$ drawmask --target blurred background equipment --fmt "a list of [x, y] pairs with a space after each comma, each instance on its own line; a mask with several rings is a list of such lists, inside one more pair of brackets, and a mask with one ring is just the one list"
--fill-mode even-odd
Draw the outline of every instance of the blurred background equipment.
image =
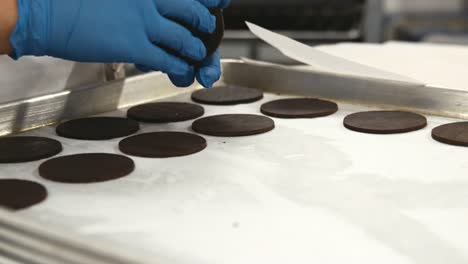
[[464, 0], [413, 0], [409, 1], [397, 0], [387, 0], [385, 7], [387, 16], [383, 31], [383, 39], [394, 39], [406, 41], [422, 41], [439, 42], [451, 44], [468, 44], [468, 1]]
[[[269, 0], [267, 4], [264, 0], [235, 0], [230, 7], [225, 11], [226, 23], [228, 28], [234, 30], [246, 30], [245, 20], [258, 24], [266, 24], [274, 30], [297, 31], [332, 32], [339, 33], [348, 32], [359, 27], [361, 20], [364, 0], [281, 0]], [[354, 39], [354, 36], [337, 34], [335, 38]]]
[[278, 32], [310, 45], [344, 42], [381, 42], [389, 40], [442, 42], [456, 44], [468, 44], [468, 0], [322, 0], [234, 0], [229, 8], [225, 12], [227, 32], [222, 48], [223, 58], [236, 58], [243, 57], [286, 64], [296, 63], [255, 38], [246, 28], [244, 21], [249, 21]]
[[229, 8], [224, 11], [227, 30], [222, 52], [224, 57], [236, 58], [242, 57], [287, 63], [289, 60], [255, 38], [247, 29], [245, 21], [251, 22], [288, 36], [310, 45], [348, 41], [354, 42], [363, 40], [362, 28], [366, 4], [366, 0], [234, 0]]

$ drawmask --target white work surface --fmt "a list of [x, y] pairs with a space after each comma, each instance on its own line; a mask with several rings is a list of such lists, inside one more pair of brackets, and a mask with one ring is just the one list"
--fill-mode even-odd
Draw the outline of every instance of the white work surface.
[[371, 44], [349, 43], [319, 46], [318, 50], [356, 62], [373, 67], [413, 78], [422, 82], [430, 86], [468, 91], [468, 46], [463, 46], [443, 44], [392, 42], [381, 44]]
[[[428, 117], [429, 127], [416, 132], [396, 135], [372, 135], [353, 132], [342, 127], [342, 120], [348, 114], [366, 109], [362, 107], [340, 104], [340, 112], [325, 118], [291, 120], [275, 119], [276, 129], [263, 135], [236, 138], [206, 137], [209, 146], [204, 151], [187, 157], [164, 159], [133, 158], [137, 169], [128, 177], [109, 182], [85, 185], [75, 185], [50, 182], [39, 177], [37, 169], [41, 162], [32, 162], [24, 164], [2, 165], [0, 178], [15, 177], [37, 181], [45, 185], [50, 193], [46, 202], [16, 214], [51, 226], [70, 229], [70, 235], [76, 232], [93, 241], [105, 241], [120, 245], [125, 249], [155, 255], [148, 263], [320, 263], [341, 264], [345, 263], [414, 264], [457, 264], [468, 263], [468, 149], [441, 144], [430, 139], [430, 131], [434, 126], [454, 121], [444, 118]], [[120, 139], [98, 142], [73, 140], [57, 137], [51, 126], [24, 134], [52, 137], [63, 142], [64, 152], [59, 155], [89, 152], [119, 153], [117, 146]], [[262, 101], [246, 105], [228, 106], [205, 106], [206, 116], [227, 113], [258, 113], [261, 104], [280, 97], [267, 94]], [[160, 125], [143, 124], [140, 132], [163, 131], [189, 131], [191, 121]], [[188, 101], [188, 94], [170, 100]], [[124, 116], [124, 110], [107, 115]]]
[[416, 85], [422, 85], [461, 90], [468, 90], [465, 85], [468, 81], [468, 47], [452, 45], [393, 42], [382, 44], [344, 43], [311, 47], [287, 37], [251, 23], [247, 22], [247, 25], [253, 34], [277, 49], [285, 55], [304, 64], [309, 65], [312, 70], [337, 74], [342, 76], [387, 80], [409, 83]]

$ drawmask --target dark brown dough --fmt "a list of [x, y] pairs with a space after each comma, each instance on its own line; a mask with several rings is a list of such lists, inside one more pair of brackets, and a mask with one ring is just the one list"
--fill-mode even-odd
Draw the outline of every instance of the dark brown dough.
[[134, 162], [129, 158], [121, 155], [102, 153], [89, 153], [87, 154], [80, 154], [58, 157], [47, 161], [40, 165], [39, 169], [39, 173], [41, 177], [57, 182], [68, 183], [91, 183], [108, 181], [120, 178], [129, 175], [135, 168]]
[[5, 137], [0, 139], [0, 163], [14, 163], [34, 161], [51, 157], [61, 152], [63, 147], [59, 141], [47, 138], [39, 137]]
[[129, 155], [142, 157], [155, 158], [164, 158], [185, 156], [199, 152], [206, 148], [207, 144], [206, 140], [198, 135], [180, 132], [154, 132], [134, 136], [124, 139], [119, 143], [119, 147], [122, 152]]
[[[191, 30], [192, 34], [203, 42], [206, 49], [206, 54], [205, 58], [201, 61], [196, 61], [190, 58], [181, 55], [174, 50], [167, 47], [163, 47], [167, 52], [175, 56], [180, 57], [191, 65], [199, 67], [205, 60], [213, 55], [219, 47], [221, 43], [224, 36], [225, 25], [224, 20], [222, 9], [218, 8], [214, 8], [209, 11], [216, 17], [216, 28], [214, 32], [210, 34], [208, 33], [200, 32], [197, 30]], [[182, 21], [176, 21], [183, 25], [187, 28], [192, 28], [188, 25]]]
[[294, 99], [286, 99], [278, 100], [266, 103], [261, 106], [261, 112], [266, 115], [274, 117], [283, 118], [311, 118], [327, 116], [336, 113], [338, 110], [338, 105], [333, 102], [316, 99], [300, 98], [296, 98]]
[[12, 210], [18, 210], [26, 208], [39, 203], [45, 200], [47, 196], [47, 191], [45, 187], [41, 184], [29, 181], [16, 179], [0, 179], [0, 206], [5, 207]]
[[468, 146], [468, 122], [459, 122], [447, 124], [434, 128], [432, 132], [432, 137], [436, 140], [443, 143], [458, 146]]
[[263, 92], [257, 89], [250, 88], [230, 85], [231, 86], [224, 86], [207, 89], [198, 90], [192, 94], [192, 100], [199, 103], [214, 105], [231, 105], [254, 102], [263, 99]]
[[[224, 18], [222, 10], [218, 8], [216, 8], [209, 11], [216, 17], [216, 28], [215, 32], [211, 34], [201, 33], [196, 33], [195, 35], [199, 37], [201, 39], [205, 46], [207, 51], [207, 56], [204, 58], [206, 59], [213, 55], [219, 47], [221, 43], [224, 36], [224, 28], [225, 30]], [[196, 65], [200, 63], [201, 62], [194, 62], [196, 63], [191, 63]]]
[[127, 113], [127, 116], [132, 119], [143, 122], [160, 123], [176, 122], [185, 121], [201, 117], [204, 113], [204, 108], [198, 105], [189, 103], [169, 102], [158, 102], [156, 103], [150, 103], [137, 106], [130, 108]]
[[344, 126], [351, 130], [364, 133], [377, 134], [393, 134], [410, 132], [424, 128], [427, 124], [427, 119], [423, 116], [413, 113], [397, 111], [371, 111], [367, 112], [362, 112], [349, 115], [344, 119]]
[[60, 136], [67, 138], [85, 140], [105, 140], [123, 137], [131, 135], [135, 133], [139, 130], [139, 124], [135, 121], [127, 118], [109, 117], [92, 117], [88, 118], [85, 118], [73, 120], [60, 124], [56, 129], [56, 133]]
[[225, 115], [220, 115], [203, 118], [195, 121], [192, 125], [192, 129], [197, 132], [206, 135], [226, 137], [246, 136], [265, 133], [274, 129], [275, 125], [273, 120], [265, 116], [245, 114], [229, 114]]

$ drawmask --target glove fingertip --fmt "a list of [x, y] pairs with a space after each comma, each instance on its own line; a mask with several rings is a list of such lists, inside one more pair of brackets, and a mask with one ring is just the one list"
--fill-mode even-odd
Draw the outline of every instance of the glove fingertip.
[[195, 79], [195, 73], [193, 69], [192, 71], [187, 74], [182, 75], [172, 74], [168, 74], [169, 78], [174, 85], [178, 87], [188, 87], [194, 83]]
[[204, 67], [206, 68], [201, 68], [197, 73], [197, 79], [200, 84], [206, 88], [211, 88], [221, 77], [221, 72], [218, 68], [210, 67]]

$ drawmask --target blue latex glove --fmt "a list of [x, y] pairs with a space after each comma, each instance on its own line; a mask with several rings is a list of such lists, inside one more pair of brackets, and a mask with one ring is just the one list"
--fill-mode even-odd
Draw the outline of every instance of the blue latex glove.
[[196, 68], [196, 77], [197, 81], [205, 87], [208, 88], [212, 87], [214, 83], [220, 79], [221, 75], [221, 71], [220, 54], [218, 49], [212, 56], [205, 61], [203, 63], [197, 70]]
[[[202, 85], [207, 88], [211, 88], [215, 82], [219, 80], [221, 76], [221, 71], [220, 54], [218, 49], [214, 54], [207, 59], [193, 72], [189, 74], [180, 76], [178, 75], [169, 75], [170, 80], [177, 86], [181, 87], [185, 87], [189, 86], [194, 83], [195, 77], [198, 82]], [[137, 68], [141, 71], [145, 72], [149, 72], [153, 70], [153, 69], [143, 65], [137, 65]]]
[[[204, 61], [195, 71], [185, 75], [169, 74], [169, 77], [173, 83], [177, 86], [181, 87], [185, 87], [189, 86], [193, 83], [196, 78], [200, 84], [207, 88], [212, 87], [214, 83], [220, 79], [221, 75], [221, 71], [220, 54], [218, 49], [214, 54]], [[210, 8], [215, 7], [219, 7], [224, 8], [228, 6], [231, 0], [198, 0], [206, 6]], [[159, 70], [143, 65], [137, 65], [138, 69], [144, 72], [148, 72], [154, 70]]]
[[201, 31], [210, 33], [215, 30], [215, 17], [210, 14], [207, 7], [226, 5], [226, 0], [72, 0], [18, 0], [18, 7], [19, 13], [17, 25], [11, 37], [11, 42], [14, 51], [12, 57], [16, 59], [25, 55], [41, 56], [46, 55], [82, 62], [101, 62], [105, 63], [116, 62], [134, 63], [167, 73], [176, 84], [185, 83], [186, 77], [195, 75], [195, 69], [185, 61], [165, 51], [162, 47], [171, 49], [181, 56], [190, 58], [194, 60], [202, 60], [206, 55], [206, 50], [201, 40], [193, 36], [189, 30], [176, 22], [178, 21]]

